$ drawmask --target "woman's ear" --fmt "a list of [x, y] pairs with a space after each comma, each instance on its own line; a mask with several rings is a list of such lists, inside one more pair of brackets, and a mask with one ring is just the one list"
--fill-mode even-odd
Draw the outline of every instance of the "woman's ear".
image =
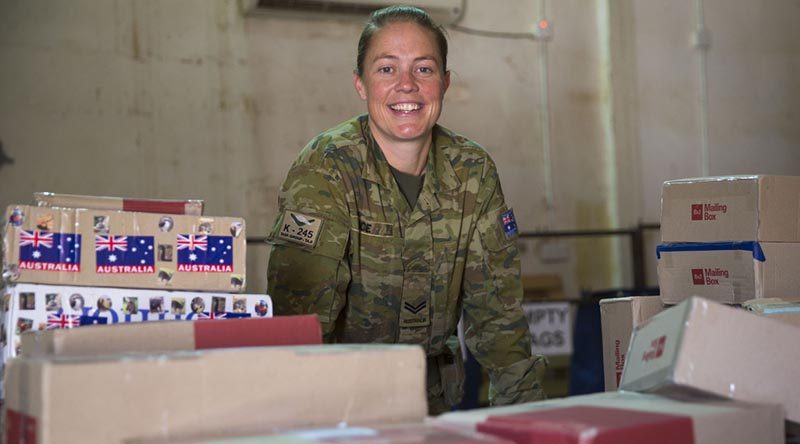
[[359, 96], [363, 100], [367, 100], [366, 89], [361, 78], [355, 70], [353, 73], [353, 84]]

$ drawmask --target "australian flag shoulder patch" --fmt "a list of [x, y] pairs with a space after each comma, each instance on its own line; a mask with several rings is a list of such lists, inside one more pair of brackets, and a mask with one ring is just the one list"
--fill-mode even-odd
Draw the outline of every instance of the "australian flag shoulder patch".
[[505, 212], [500, 214], [499, 221], [501, 225], [506, 238], [510, 238], [509, 239], [518, 234], [518, 229], [516, 221], [512, 209], [509, 209]]

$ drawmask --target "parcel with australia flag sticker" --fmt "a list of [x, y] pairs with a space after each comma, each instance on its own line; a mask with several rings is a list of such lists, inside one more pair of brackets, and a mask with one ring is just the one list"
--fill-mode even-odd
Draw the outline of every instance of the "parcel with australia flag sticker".
[[245, 284], [245, 224], [242, 218], [129, 212], [113, 210], [38, 207], [21, 205], [8, 206], [5, 217], [3, 277], [10, 282], [183, 290], [241, 292]]

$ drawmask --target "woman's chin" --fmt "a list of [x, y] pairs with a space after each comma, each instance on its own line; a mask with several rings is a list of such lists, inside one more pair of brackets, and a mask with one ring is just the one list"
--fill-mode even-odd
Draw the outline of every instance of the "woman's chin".
[[421, 140], [425, 140], [431, 133], [431, 129], [417, 126], [412, 127], [401, 127], [393, 131], [393, 135], [396, 140], [408, 141]]

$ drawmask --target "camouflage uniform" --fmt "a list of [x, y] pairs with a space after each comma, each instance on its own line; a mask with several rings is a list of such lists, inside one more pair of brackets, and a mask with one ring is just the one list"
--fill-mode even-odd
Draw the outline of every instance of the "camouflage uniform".
[[435, 126], [423, 186], [415, 208], [410, 208], [393, 177], [385, 158], [369, 132], [366, 114], [338, 125], [315, 138], [304, 148], [290, 170], [279, 196], [279, 215], [268, 239], [272, 246], [268, 270], [268, 293], [273, 297], [275, 314], [317, 313], [321, 321], [326, 342], [367, 343], [371, 342], [419, 344], [428, 352], [428, 394], [433, 414], [459, 402], [464, 385], [460, 353], [454, 353], [445, 343], [455, 332], [463, 308], [466, 343], [480, 364], [488, 370], [493, 389], [492, 403], [499, 405], [544, 398], [534, 367], [538, 361], [531, 355], [531, 338], [520, 304], [522, 294], [518, 251], [515, 245], [516, 229], [504, 229], [502, 216], [514, 218], [505, 204], [494, 162], [480, 146], [440, 126]]

